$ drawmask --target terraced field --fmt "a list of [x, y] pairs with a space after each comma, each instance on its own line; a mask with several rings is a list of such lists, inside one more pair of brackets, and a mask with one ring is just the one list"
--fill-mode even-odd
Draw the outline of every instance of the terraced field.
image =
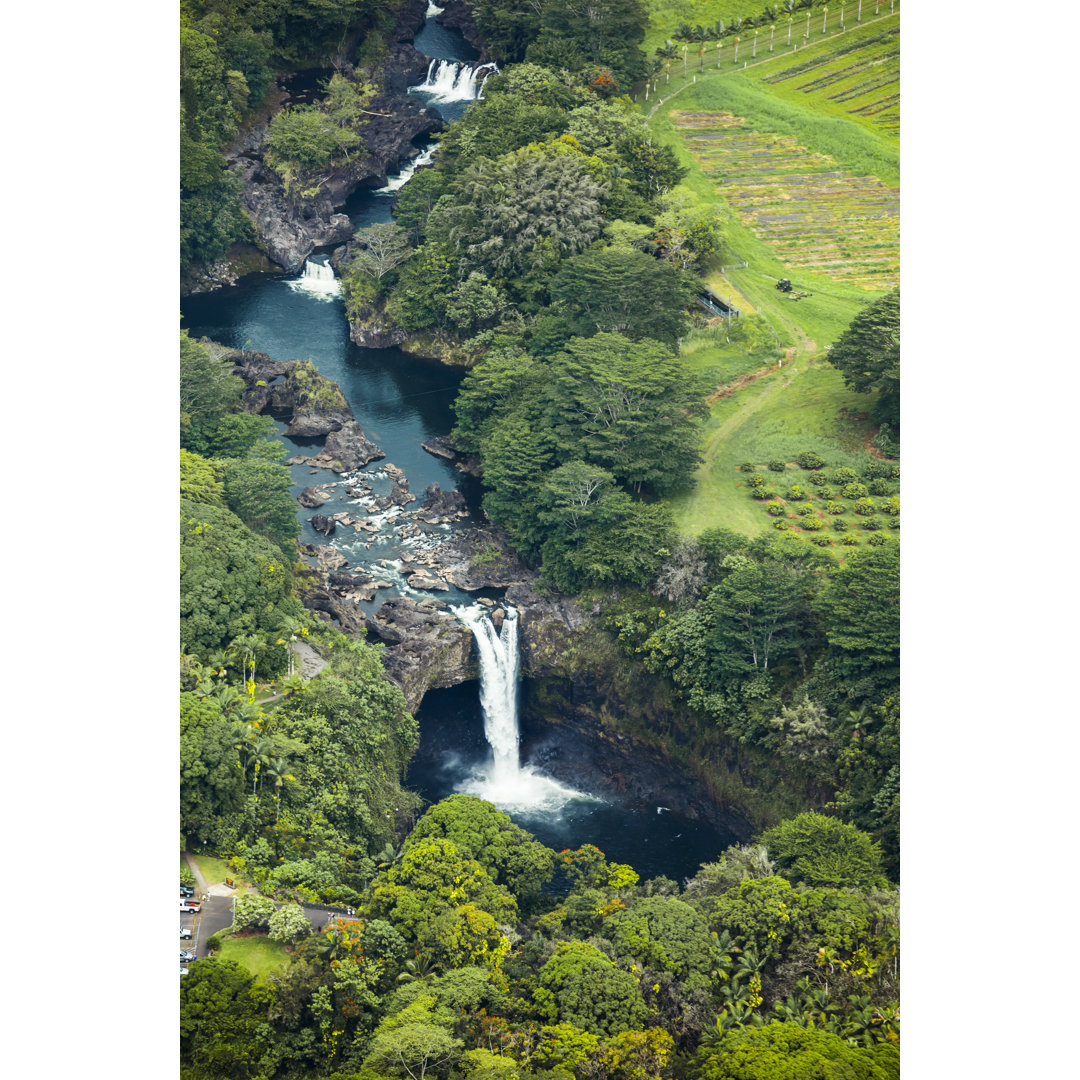
[[741, 119], [728, 112], [671, 111], [670, 116], [705, 175], [713, 179], [720, 194], [759, 238], [769, 245], [785, 265], [871, 290], [885, 290], [899, 282], [899, 191], [870, 176], [857, 177], [840, 168], [831, 156], [810, 152], [790, 136], [745, 130]]
[[887, 136], [898, 138], [900, 127], [900, 51], [899, 14], [871, 26], [849, 31], [799, 52], [787, 55], [761, 67], [761, 80], [790, 100], [801, 96], [823, 111], [848, 115], [862, 121]]

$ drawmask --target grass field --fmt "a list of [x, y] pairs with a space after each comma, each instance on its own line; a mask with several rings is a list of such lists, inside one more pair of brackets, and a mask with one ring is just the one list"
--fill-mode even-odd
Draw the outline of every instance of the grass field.
[[228, 865], [227, 861], [216, 857], [201, 854], [192, 856], [208, 885], [224, 883], [227, 877], [234, 881], [236, 889], [236, 895], [242, 895], [255, 891], [250, 884], [239, 877]]
[[[848, 12], [848, 31], [763, 62], [732, 70], [707, 73], [681, 88], [661, 82], [649, 121], [655, 139], [671, 146], [690, 173], [682, 184], [698, 202], [727, 208], [727, 246], [749, 265], [705, 276], [716, 291], [747, 311], [756, 310], [770, 334], [719, 340], [717, 327], [688, 334], [681, 350], [692, 368], [721, 390], [712, 394], [694, 489], [671, 502], [680, 528], [691, 535], [719, 525], [752, 535], [774, 530], [763, 503], [751, 497], [739, 464], [792, 459], [805, 449], [819, 453], [831, 468], [849, 466], [861, 474], [871, 457], [863, 447], [874, 428], [867, 418], [874, 398], [847, 391], [840, 374], [827, 364], [825, 349], [844, 330], [858, 310], [890, 286], [898, 266], [896, 218], [899, 154], [895, 133], [845, 113], [844, 103], [828, 101], [836, 86], [855, 87], [857, 70], [831, 82], [803, 85], [835, 75], [862, 50], [865, 58], [893, 51], [899, 43], [895, 34], [866, 46], [863, 42], [898, 22], [898, 18], [854, 29], [853, 9]], [[846, 533], [834, 532], [831, 514], [824, 530], [838, 556], [850, 549], [839, 540], [852, 535], [864, 547], [870, 535], [848, 507]], [[774, 288], [781, 276], [814, 295], [796, 302]], [[795, 476], [762, 472], [781, 497]], [[794, 57], [809, 64], [805, 73], [769, 82], [765, 79], [794, 67]], [[728, 15], [674, 14], [674, 25]], [[784, 515], [792, 533], [803, 536], [794, 505]], [[890, 543], [899, 534], [879, 515]], [[815, 8], [814, 23], [820, 28], [821, 11]]]
[[272, 941], [264, 936], [238, 937], [228, 936], [223, 939], [218, 956], [238, 963], [259, 979], [264, 980], [270, 974], [283, 969], [289, 963], [289, 954], [284, 944]]

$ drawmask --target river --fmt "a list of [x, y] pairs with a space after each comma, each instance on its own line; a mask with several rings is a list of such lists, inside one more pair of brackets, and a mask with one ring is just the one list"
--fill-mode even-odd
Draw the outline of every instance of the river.
[[[194, 338], [208, 337], [230, 347], [261, 351], [276, 360], [310, 359], [322, 375], [338, 383], [365, 432], [388, 456], [362, 471], [375, 496], [389, 492], [392, 481], [383, 468], [389, 461], [403, 471], [418, 498], [430, 483], [460, 490], [474, 510], [479, 500], [479, 486], [421, 448], [421, 441], [449, 433], [453, 423], [452, 404], [463, 373], [394, 349], [362, 349], [351, 343], [343, 304], [337, 293], [311, 282], [262, 273], [245, 277], [235, 286], [181, 299], [182, 324]], [[694, 873], [699, 863], [716, 857], [736, 836], [679, 817], [661, 805], [630, 805], [614, 794], [565, 800], [558, 809], [514, 809], [510, 815], [543, 842], [560, 849], [592, 842], [616, 861], [631, 863], [644, 879], [662, 874], [681, 879]], [[418, 712], [422, 744], [409, 770], [409, 783], [432, 801], [466, 788], [489, 754], [476, 682], [427, 694]], [[416, 47], [435, 60], [426, 85], [414, 92], [449, 121], [462, 113], [476, 92], [481, 92], [484, 72], [469, 64], [477, 55], [458, 33], [436, 25], [429, 9], [428, 23], [415, 40]], [[431, 527], [425, 537], [400, 538], [389, 519], [375, 536], [339, 529], [330, 543], [348, 557], [351, 568], [368, 569], [394, 585], [364, 606], [370, 613], [392, 592], [411, 592], [399, 573], [401, 551], [438, 540], [451, 526]], [[573, 783], [574, 761], [586, 748], [568, 749], [558, 726], [533, 716], [521, 729], [522, 761]], [[413, 162], [380, 190], [360, 189], [344, 207], [356, 228], [389, 219], [393, 195], [412, 174]], [[290, 465], [295, 495], [309, 485], [333, 484], [331, 499], [318, 512], [329, 516], [342, 510], [357, 514], [357, 501], [346, 496], [340, 476], [302, 464]], [[288, 456], [313, 454], [313, 440], [287, 439], [277, 426]], [[299, 509], [303, 541], [315, 544], [327, 541], [310, 526], [311, 511]], [[453, 589], [435, 595], [452, 604], [470, 604], [472, 598]]]

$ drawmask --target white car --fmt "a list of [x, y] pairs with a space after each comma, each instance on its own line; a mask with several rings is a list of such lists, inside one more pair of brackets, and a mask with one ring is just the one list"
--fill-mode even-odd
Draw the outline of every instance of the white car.
[[182, 967], [181, 969], [180, 967], [180, 975], [183, 976], [187, 974], [188, 974], [188, 970], [186, 967]]
[[192, 939], [192, 932], [190, 928], [180, 925], [180, 939]]
[[197, 901], [180, 900], [180, 913], [198, 913], [201, 909], [201, 903]]

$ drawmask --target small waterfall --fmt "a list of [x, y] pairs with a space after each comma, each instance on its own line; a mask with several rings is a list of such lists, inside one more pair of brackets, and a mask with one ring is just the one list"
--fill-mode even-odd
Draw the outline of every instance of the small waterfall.
[[442, 13], [445, 9], [436, 5], [432, 0], [428, 0], [428, 6], [425, 14], [426, 18], [431, 18]]
[[340, 296], [340, 284], [335, 277], [332, 267], [328, 264], [318, 263], [309, 259], [305, 261], [303, 273], [299, 279], [288, 282], [289, 287], [297, 291], [303, 291], [317, 298], [325, 300], [331, 300]]
[[397, 191], [407, 183], [418, 169], [430, 163], [438, 146], [434, 143], [427, 147], [416, 157], [406, 164], [402, 170], [395, 176], [390, 178], [385, 186], [376, 190], [375, 194], [391, 194]]
[[428, 94], [432, 103], [444, 103], [475, 100], [481, 96], [484, 82], [492, 74], [498, 73], [499, 69], [495, 63], [487, 63], [471, 66], [466, 63], [440, 59], [431, 59], [425, 82], [409, 88], [409, 92]]
[[590, 798], [533, 771], [529, 766], [522, 768], [519, 761], [519, 733], [517, 707], [517, 684], [519, 665], [518, 632], [518, 613], [507, 605], [501, 632], [497, 631], [485, 608], [478, 604], [469, 607], [454, 606], [450, 609], [473, 633], [480, 656], [480, 695], [485, 735], [492, 750], [492, 760], [487, 773], [471, 777], [462, 787], [465, 792], [486, 799], [502, 809], [554, 811], [572, 799]]

